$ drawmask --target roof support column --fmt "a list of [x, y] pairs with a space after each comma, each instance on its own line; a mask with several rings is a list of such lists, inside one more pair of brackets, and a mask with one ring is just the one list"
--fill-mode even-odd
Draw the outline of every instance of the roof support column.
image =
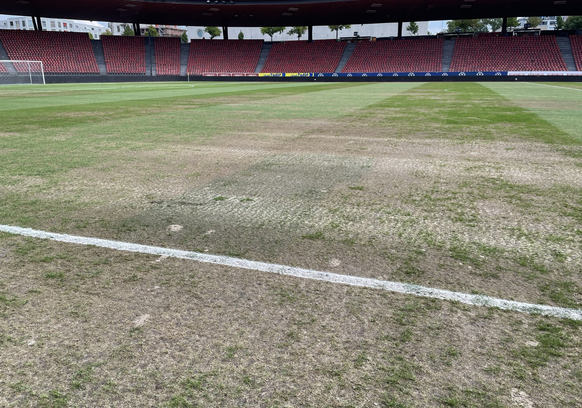
[[225, 40], [229, 40], [228, 26], [227, 28], [227, 26], [223, 26], [222, 28], [223, 34], [223, 39]]
[[308, 27], [308, 42], [313, 42], [313, 26], [311, 25], [309, 26]]
[[507, 35], [507, 29], [508, 19], [507, 17], [503, 17], [502, 22], [502, 35]]
[[400, 38], [402, 38], [403, 22], [399, 21], [401, 22], [398, 22], [398, 33], [397, 37]]
[[133, 27], [134, 35], [137, 36], [141, 36], [140, 25], [139, 23], [133, 23]]
[[43, 31], [43, 29], [40, 16], [32, 16], [33, 27], [35, 31]]

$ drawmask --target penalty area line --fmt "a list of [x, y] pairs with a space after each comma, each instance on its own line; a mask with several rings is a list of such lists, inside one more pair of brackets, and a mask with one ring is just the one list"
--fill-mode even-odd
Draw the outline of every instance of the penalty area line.
[[82, 245], [89, 245], [103, 248], [184, 259], [244, 269], [271, 273], [346, 285], [376, 289], [422, 297], [453, 301], [475, 306], [494, 307], [505, 310], [577, 320], [582, 320], [582, 310], [557, 307], [544, 305], [525, 303], [480, 295], [462, 293], [410, 284], [311, 270], [295, 267], [222, 256], [124, 242], [54, 233], [7, 225], [0, 225], [0, 231], [17, 235]]

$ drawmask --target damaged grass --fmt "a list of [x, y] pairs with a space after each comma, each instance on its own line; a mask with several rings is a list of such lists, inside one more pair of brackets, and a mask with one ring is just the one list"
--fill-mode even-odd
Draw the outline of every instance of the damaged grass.
[[[3, 114], [12, 130], [0, 135], [0, 223], [212, 253], [531, 302], [578, 308], [582, 305], [581, 151], [569, 129], [546, 119], [479, 84], [344, 84], [340, 85], [254, 84], [167, 84], [163, 86], [106, 85], [96, 92], [77, 85], [67, 91], [57, 86], [35, 96], [32, 87], [0, 101]], [[95, 405], [140, 406], [383, 406], [387, 407], [508, 406], [581, 406], [580, 325], [570, 322], [377, 292], [238, 271], [229, 268], [30, 240], [0, 234], [0, 350], [9, 393], [0, 392], [1, 404], [56, 406]]]
[[[318, 86], [310, 85], [236, 85], [232, 88], [206, 85], [193, 93], [170, 86], [155, 99], [151, 88], [117, 90], [119, 99], [137, 98], [127, 109], [145, 109], [137, 117], [113, 117], [88, 126], [66, 125], [67, 138], [60, 138], [62, 128], [47, 129], [49, 144], [38, 143], [40, 134], [23, 132], [21, 144], [13, 141], [0, 168], [4, 173], [0, 216], [2, 223], [186, 249], [384, 279], [571, 307], [579, 305], [581, 242], [579, 219], [582, 175], [578, 157], [564, 156], [561, 149], [577, 150], [576, 144], [557, 145], [563, 132], [480, 84], [382, 84]], [[560, 136], [551, 145], [532, 141], [536, 134]], [[458, 116], [463, 123], [444, 124], [451, 130], [442, 134], [443, 118]], [[495, 110], [518, 113], [516, 121], [498, 116]], [[533, 124], [543, 126], [530, 135], [524, 134]], [[317, 108], [331, 98], [335, 101], [320, 112]], [[182, 105], [197, 102], [188, 115]], [[458, 140], [460, 133], [468, 133], [474, 140]], [[479, 134], [498, 128], [484, 139]], [[89, 132], [99, 132], [99, 136], [82, 136]], [[167, 229], [178, 224], [178, 232]]]
[[[11, 236], [0, 241], [14, 248], [28, 248], [0, 265], [0, 279], [6, 283], [4, 289], [29, 302], [6, 311], [1, 318], [0, 356], [3, 362], [3, 403], [17, 405], [60, 406], [91, 405], [191, 407], [196, 406], [386, 406], [427, 407], [467, 406], [512, 407], [517, 397], [543, 407], [579, 406], [582, 384], [579, 368], [581, 361], [582, 324], [576, 322], [468, 306], [456, 303], [283, 277], [185, 261], [49, 242], [33, 248], [29, 240]], [[65, 272], [61, 284], [55, 285], [44, 277], [56, 269]], [[101, 260], [98, 273], [87, 279], [86, 274], [95, 267], [95, 260]], [[51, 262], [30, 262], [42, 255], [52, 258]]]

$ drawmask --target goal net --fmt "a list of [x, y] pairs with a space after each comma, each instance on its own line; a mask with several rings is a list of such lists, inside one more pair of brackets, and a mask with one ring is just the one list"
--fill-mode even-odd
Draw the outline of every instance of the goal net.
[[14, 60], [0, 60], [0, 85], [19, 84], [45, 84], [44, 68], [42, 61]]

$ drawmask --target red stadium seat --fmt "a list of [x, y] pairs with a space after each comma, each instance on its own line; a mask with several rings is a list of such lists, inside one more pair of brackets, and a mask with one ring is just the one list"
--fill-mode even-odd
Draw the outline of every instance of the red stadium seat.
[[443, 39], [398, 39], [396, 40], [370, 41], [363, 41], [358, 43], [348, 62], [341, 72], [352, 73], [387, 72], [440, 72], [442, 68], [443, 47], [444, 43]]
[[[34, 31], [6, 30], [0, 30], [0, 38], [11, 60], [27, 60], [42, 61], [45, 74], [99, 74], [99, 70], [90, 41], [89, 36], [85, 33], [42, 32]], [[15, 63], [15, 69], [20, 72], [25, 72], [28, 68]]]
[[263, 44], [263, 40], [195, 40], [190, 42], [190, 49], [187, 72], [191, 75], [201, 75], [209, 73], [254, 73], [256, 67], [258, 62]]
[[487, 37], [459, 38], [456, 42], [450, 70], [458, 72], [477, 71], [566, 71], [567, 67], [560, 52], [556, 39], [552, 36], [513, 36], [509, 37]]
[[155, 49], [156, 71], [157, 75], [161, 76], [168, 75], [180, 75], [180, 48], [181, 40], [176, 37], [157, 37], [155, 40]]
[[106, 69], [109, 74], [131, 74], [146, 75], [145, 49], [145, 42], [143, 37], [117, 36], [109, 36], [101, 36], [105, 59]]
[[346, 43], [333, 40], [321, 40], [309, 43], [305, 41], [294, 41], [282, 43], [274, 43], [264, 66], [261, 72], [268, 73], [308, 73], [312, 72], [319, 73], [330, 73], [334, 72], [338, 65], [345, 49]]
[[574, 58], [576, 65], [578, 71], [582, 71], [582, 36], [578, 35], [573, 35], [575, 36], [570, 36], [570, 39]]

